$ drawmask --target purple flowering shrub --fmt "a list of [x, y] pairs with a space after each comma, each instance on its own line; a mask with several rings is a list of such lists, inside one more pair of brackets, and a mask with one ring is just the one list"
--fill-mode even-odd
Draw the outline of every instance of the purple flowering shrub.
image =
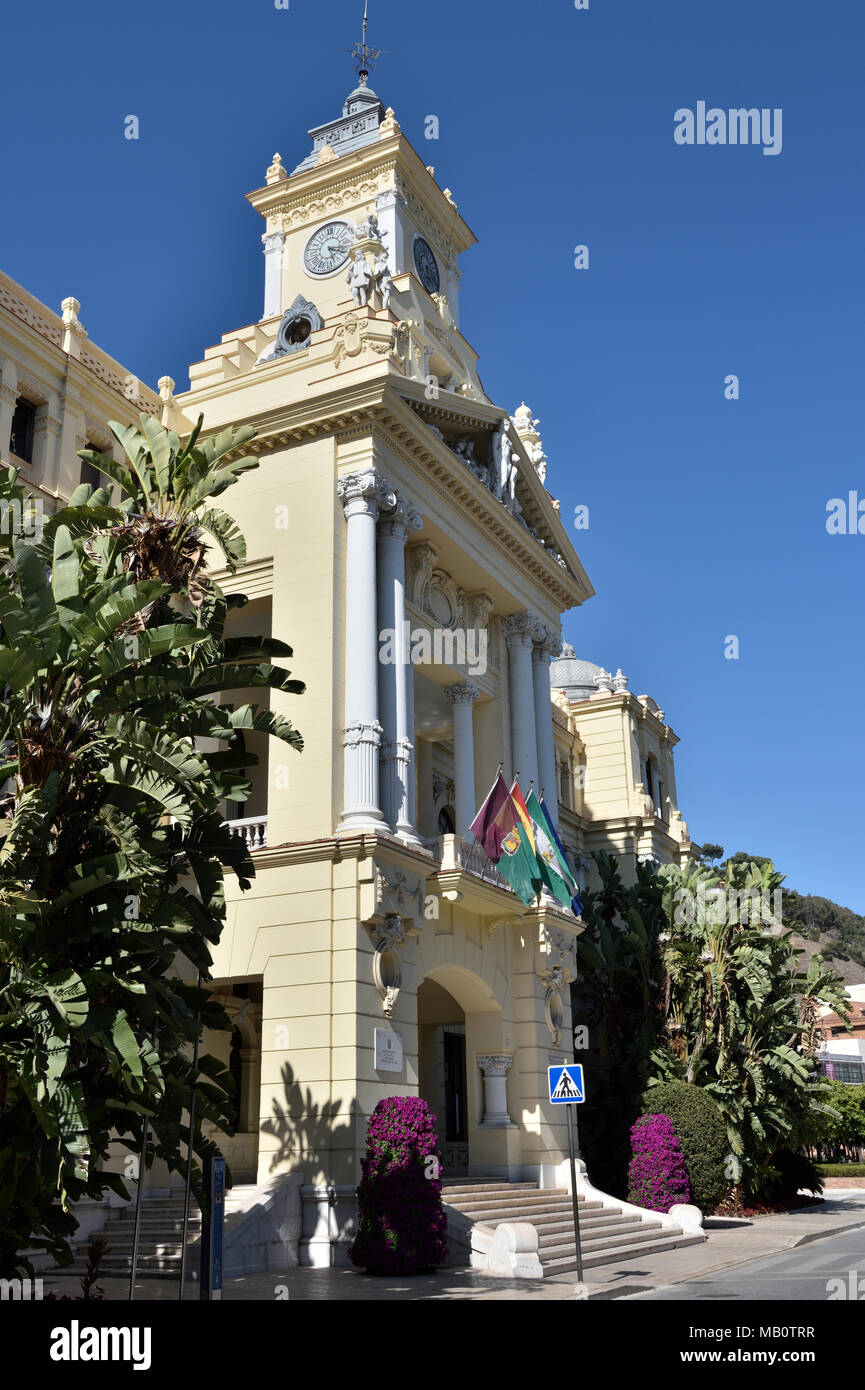
[[681, 1144], [669, 1116], [662, 1114], [649, 1114], [641, 1117], [631, 1129], [632, 1158], [629, 1169], [629, 1201], [636, 1205], [665, 1213], [676, 1203], [691, 1203], [690, 1187]]
[[[417, 1097], [390, 1097], [378, 1102], [369, 1121], [366, 1149], [358, 1192], [358, 1233], [348, 1253], [353, 1264], [379, 1274], [409, 1274], [431, 1269], [445, 1262], [447, 1256], [446, 1217], [442, 1207], [440, 1177], [425, 1176], [430, 1170], [439, 1175], [442, 1166], [435, 1120], [427, 1102]], [[435, 1166], [426, 1161], [435, 1158]]]

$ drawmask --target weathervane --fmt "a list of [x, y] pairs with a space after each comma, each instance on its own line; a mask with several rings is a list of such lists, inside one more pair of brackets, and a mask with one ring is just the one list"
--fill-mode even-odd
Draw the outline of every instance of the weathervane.
[[375, 61], [381, 56], [382, 50], [377, 50], [368, 46], [366, 41], [368, 21], [368, 0], [364, 0], [364, 13], [362, 31], [362, 41], [353, 45], [350, 51], [357, 65], [356, 70], [361, 83], [365, 85], [366, 81], [375, 65]]

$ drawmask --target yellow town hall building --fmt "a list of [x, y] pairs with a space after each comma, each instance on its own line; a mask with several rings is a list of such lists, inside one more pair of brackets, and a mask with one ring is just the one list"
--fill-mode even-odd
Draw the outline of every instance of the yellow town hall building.
[[[157, 397], [86, 341], [75, 299], [64, 300], [62, 321], [5, 277], [0, 282], [0, 431], [27, 483], [54, 507], [81, 479], [75, 450], [93, 443], [108, 453], [107, 419], [130, 421], [144, 408], [183, 433], [201, 413], [208, 433], [251, 422], [261, 467], [245, 474], [226, 499], [247, 540], [248, 562], [230, 586], [250, 598], [233, 631], [267, 632], [293, 645], [292, 673], [306, 683], [306, 694], [270, 696], [305, 737], [301, 756], [253, 733], [245, 746], [260, 757], [248, 800], [224, 812], [254, 851], [257, 877], [245, 895], [228, 879], [228, 921], [214, 956], [213, 987], [232, 1017], [233, 1034], [208, 1034], [204, 1044], [230, 1064], [238, 1084], [239, 1132], [220, 1142], [246, 1198], [247, 1219], [230, 1232], [226, 1261], [238, 1268], [285, 1257], [313, 1264], [342, 1263], [354, 1229], [354, 1196], [369, 1115], [382, 1096], [421, 1094], [435, 1111], [449, 1176], [564, 1188], [565, 1123], [547, 1099], [547, 1067], [573, 1057], [570, 998], [581, 920], [551, 900], [525, 909], [469, 834], [469, 827], [498, 770], [542, 791], [583, 882], [599, 849], [618, 853], [628, 882], [638, 860], [684, 861], [692, 848], [676, 802], [673, 733], [654, 699], [631, 694], [626, 677], [579, 659], [561, 639], [562, 615], [594, 594], [551, 492], [538, 422], [524, 403], [513, 414], [487, 397], [460, 322], [461, 259], [476, 241], [448, 189], [442, 189], [362, 75], [338, 116], [310, 132], [314, 147], [290, 174], [277, 154], [249, 201], [263, 219], [264, 299], [261, 319], [224, 335], [190, 370], [189, 392], [163, 377]], [[497, 1263], [481, 1240], [474, 1241], [476, 1263]], [[279, 1238], [260, 1232], [270, 1211]]]

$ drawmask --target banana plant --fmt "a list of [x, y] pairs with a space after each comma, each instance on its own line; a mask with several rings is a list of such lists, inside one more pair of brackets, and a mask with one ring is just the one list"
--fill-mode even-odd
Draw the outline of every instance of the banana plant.
[[258, 466], [258, 459], [238, 452], [256, 433], [249, 425], [235, 432], [228, 428], [215, 437], [201, 440], [202, 415], [185, 443], [150, 416], [141, 415], [141, 430], [112, 421], [109, 427], [125, 453], [126, 464], [93, 450], [80, 450], [80, 455], [124, 492], [123, 519], [111, 527], [111, 541], [105, 552], [107, 562], [120, 551], [127, 571], [138, 580], [156, 575], [169, 583], [173, 591], [185, 591], [195, 605], [201, 601], [204, 592], [198, 581], [205, 564], [207, 535], [221, 548], [228, 570], [234, 574], [246, 558], [245, 541], [233, 517], [212, 503], [249, 470]]
[[796, 1147], [824, 1108], [828, 1088], [821, 1082], [814, 1058], [815, 1034], [811, 1021], [818, 1003], [825, 1001], [845, 1017], [844, 982], [815, 955], [806, 974], [798, 970], [798, 954], [783, 923], [782, 877], [768, 861], [761, 864], [727, 862], [723, 871], [702, 866], [664, 866], [659, 872], [667, 927], [662, 948], [668, 1027], [666, 1041], [653, 1053], [654, 1080], [678, 1079], [702, 1086], [716, 1099], [726, 1122], [731, 1151], [739, 1164], [743, 1183], [752, 1194], [764, 1190], [772, 1179], [772, 1155], [781, 1147]]
[[[117, 427], [131, 466], [105, 461], [104, 473], [127, 493], [118, 507], [107, 488], [80, 487], [32, 541], [0, 534], [0, 1041], [0, 1278], [29, 1268], [22, 1251], [42, 1247], [63, 1263], [71, 1259], [72, 1202], [126, 1187], [102, 1166], [113, 1138], [137, 1154], [147, 1121], [155, 1154], [181, 1172], [189, 1141], [200, 1159], [211, 1145], [183, 1119], [194, 1089], [198, 1116], [230, 1130], [232, 1082], [225, 1068], [205, 1056], [194, 1069], [187, 1055], [201, 1029], [227, 1027], [227, 1018], [204, 989], [184, 981], [176, 967], [181, 957], [206, 981], [225, 918], [224, 874], [232, 871], [246, 890], [255, 874], [250, 852], [223, 822], [222, 803], [245, 793], [254, 754], [237, 755], [227, 746], [239, 729], [257, 730], [302, 751], [303, 739], [285, 716], [269, 709], [270, 691], [298, 694], [305, 688], [280, 664], [292, 648], [274, 639], [230, 636], [230, 615], [246, 601], [241, 594], [225, 594], [205, 572], [202, 531], [221, 538], [230, 571], [246, 553], [235, 525], [209, 504], [257, 460], [234, 457], [251, 431], [200, 442], [200, 423], [185, 446], [153, 420], [143, 419], [141, 433]], [[0, 467], [0, 504], [23, 498], [15, 473]], [[232, 702], [232, 691], [252, 691], [254, 702]], [[202, 737], [220, 743], [215, 751], [201, 751]]]

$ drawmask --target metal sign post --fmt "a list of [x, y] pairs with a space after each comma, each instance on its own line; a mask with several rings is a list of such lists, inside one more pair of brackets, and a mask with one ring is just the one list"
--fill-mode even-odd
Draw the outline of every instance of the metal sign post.
[[575, 1130], [572, 1106], [585, 1102], [583, 1068], [581, 1064], [552, 1065], [548, 1069], [549, 1097], [552, 1104], [563, 1104], [567, 1106], [568, 1140], [577, 1270], [580, 1282], [584, 1282], [579, 1223], [579, 1211], [576, 1175]]
[[209, 1197], [208, 1208], [202, 1215], [200, 1298], [203, 1302], [222, 1300], [223, 1233], [225, 1198], [225, 1159], [221, 1156], [208, 1156], [204, 1162], [204, 1179], [205, 1191]]

